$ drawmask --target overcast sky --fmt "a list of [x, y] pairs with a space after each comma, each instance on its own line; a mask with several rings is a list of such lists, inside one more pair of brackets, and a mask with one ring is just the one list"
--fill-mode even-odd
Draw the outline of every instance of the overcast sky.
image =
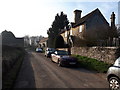
[[26, 35], [33, 36], [39, 36], [41, 35], [46, 37], [47, 35], [47, 31], [51, 26], [51, 25], [54, 20], [56, 14], [61, 12], [62, 10], [67, 16], [69, 21], [72, 22], [74, 21], [74, 15], [73, 11], [76, 9], [82, 10], [82, 16], [83, 16], [89, 13], [97, 8], [99, 8], [99, 9], [105, 17], [110, 24], [110, 16], [112, 12], [115, 12], [116, 16], [116, 24], [118, 24], [118, 0], [93, 0], [87, 1], [89, 0], [84, 0], [84, 2], [81, 0], [0, 0], [0, 32], [4, 31], [5, 30], [12, 31], [15, 35], [17, 37], [22, 37]]

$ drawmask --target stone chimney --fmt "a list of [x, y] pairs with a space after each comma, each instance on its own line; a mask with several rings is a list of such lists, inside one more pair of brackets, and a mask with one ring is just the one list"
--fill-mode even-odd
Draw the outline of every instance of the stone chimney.
[[114, 12], [112, 12], [111, 16], [110, 20], [111, 18], [111, 35], [110, 33], [111, 38], [118, 37], [117, 30], [115, 24], [115, 16]]
[[75, 16], [74, 21], [76, 23], [80, 20], [81, 16], [81, 12], [83, 11], [79, 10], [75, 10], [74, 12]]
[[111, 16], [110, 20], [111, 18], [111, 28], [114, 28], [115, 26], [115, 16], [114, 12], [112, 12]]

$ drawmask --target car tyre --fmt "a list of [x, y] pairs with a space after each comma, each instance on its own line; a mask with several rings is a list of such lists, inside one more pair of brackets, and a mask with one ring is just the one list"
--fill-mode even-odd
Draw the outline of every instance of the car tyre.
[[57, 62], [59, 67], [62, 67], [62, 65], [59, 59], [58, 62]]
[[120, 88], [120, 80], [116, 77], [111, 77], [109, 80], [109, 86], [111, 90], [119, 90]]
[[50, 62], [55, 62], [51, 59], [53, 58], [49, 59], [52, 61]]

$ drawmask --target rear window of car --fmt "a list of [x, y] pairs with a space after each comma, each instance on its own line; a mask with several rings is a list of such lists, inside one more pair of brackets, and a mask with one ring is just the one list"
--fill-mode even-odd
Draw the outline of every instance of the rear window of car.
[[54, 49], [53, 48], [49, 48], [46, 50], [50, 51], [54, 51]]

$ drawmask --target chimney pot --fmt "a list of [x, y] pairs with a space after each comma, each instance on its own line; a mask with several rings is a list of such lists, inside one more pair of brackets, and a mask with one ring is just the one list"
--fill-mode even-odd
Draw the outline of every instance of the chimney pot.
[[114, 27], [115, 25], [115, 16], [114, 12], [112, 12], [111, 16], [110, 20], [111, 18], [111, 27]]
[[81, 16], [81, 12], [83, 11], [79, 10], [75, 10], [74, 12], [75, 16], [74, 21], [76, 23], [80, 20]]

